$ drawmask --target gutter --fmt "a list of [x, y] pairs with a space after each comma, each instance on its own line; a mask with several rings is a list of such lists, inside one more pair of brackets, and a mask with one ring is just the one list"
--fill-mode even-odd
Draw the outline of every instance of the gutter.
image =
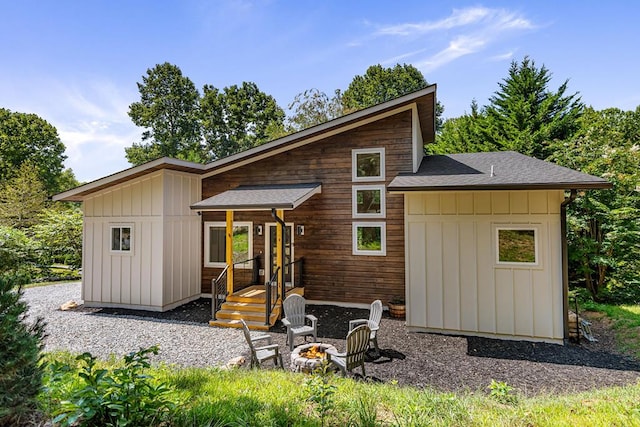
[[561, 218], [561, 241], [562, 263], [562, 276], [563, 298], [563, 317], [564, 341], [566, 345], [569, 338], [569, 332], [568, 313], [569, 309], [568, 300], [569, 285], [568, 268], [568, 254], [567, 231], [567, 206], [571, 204], [577, 197], [577, 189], [572, 189], [570, 194], [561, 204], [561, 208], [560, 212]]

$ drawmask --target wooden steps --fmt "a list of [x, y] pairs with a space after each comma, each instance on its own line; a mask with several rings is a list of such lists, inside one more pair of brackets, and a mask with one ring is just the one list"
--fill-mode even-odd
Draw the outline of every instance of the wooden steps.
[[[280, 317], [282, 312], [281, 301], [277, 302], [270, 316], [269, 325], [265, 324], [265, 303], [266, 299], [264, 286], [251, 286], [226, 297], [226, 301], [222, 304], [221, 309], [216, 315], [216, 319], [209, 322], [210, 326], [241, 328], [242, 326], [240, 319], [244, 319], [250, 330], [267, 330], [277, 322]], [[288, 291], [287, 295], [292, 292], [299, 293], [303, 293], [303, 289], [299, 288], [295, 288]]]

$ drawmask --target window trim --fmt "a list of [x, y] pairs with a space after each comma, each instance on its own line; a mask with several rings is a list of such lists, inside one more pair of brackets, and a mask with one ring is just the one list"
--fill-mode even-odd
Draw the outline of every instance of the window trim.
[[[352, 223], [352, 255], [382, 256], [386, 256], [386, 222], [377, 222], [360, 221]], [[359, 227], [381, 227], [381, 250], [377, 251], [373, 250], [361, 250], [357, 248], [358, 243], [357, 238], [357, 231]]]
[[[385, 149], [383, 146], [378, 148], [372, 148], [352, 149], [352, 182], [362, 182], [381, 181], [385, 181]], [[380, 176], [364, 177], [357, 177], [357, 159], [359, 154], [374, 154], [376, 153], [380, 154]]]
[[[109, 246], [109, 252], [113, 254], [124, 255], [132, 255], [134, 251], [134, 223], [115, 223], [109, 225], [109, 240], [108, 238]], [[128, 250], [118, 249], [113, 249], [113, 229], [120, 229], [122, 234], [122, 228], [129, 228], [129, 237], [130, 237]]]
[[[537, 225], [527, 224], [519, 225], [502, 224], [498, 225], [494, 225], [495, 247], [495, 264], [499, 266], [509, 266], [532, 267], [538, 267], [541, 265], [540, 254], [540, 227]], [[516, 231], [520, 230], [527, 231], [534, 231], [534, 252], [535, 262], [500, 261], [500, 230], [505, 230]]]
[[[377, 184], [375, 185], [352, 185], [352, 218], [386, 218], [386, 188], [384, 184]], [[358, 213], [357, 208], [358, 208], [357, 197], [358, 191], [365, 191], [370, 190], [380, 190], [380, 213]]]
[[[205, 221], [204, 224], [204, 267], [217, 268], [224, 268], [226, 265], [226, 260], [222, 262], [210, 262], [210, 238], [209, 227], [219, 227], [225, 229], [225, 246], [226, 244], [226, 221]], [[248, 259], [253, 258], [253, 223], [249, 221], [233, 221], [233, 227], [248, 227]], [[242, 264], [234, 268], [250, 268], [252, 267], [247, 267]]]

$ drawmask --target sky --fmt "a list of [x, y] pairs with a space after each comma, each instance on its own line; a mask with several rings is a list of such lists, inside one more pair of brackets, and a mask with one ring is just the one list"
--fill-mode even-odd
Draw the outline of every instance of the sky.
[[613, 107], [630, 110], [640, 105], [639, 63], [640, 1], [464, 1], [430, 0], [389, 1], [163, 0], [102, 0], [82, 1], [0, 0], [0, 108], [38, 115], [56, 127], [68, 157], [65, 163], [83, 183], [129, 168], [124, 149], [141, 140], [142, 129], [133, 125], [127, 113], [130, 104], [140, 100], [137, 84], [148, 69], [166, 61], [178, 66], [200, 91], [206, 83], [221, 88], [246, 81], [255, 82], [262, 91], [273, 96], [285, 111], [296, 95], [312, 87], [329, 94], [346, 89], [354, 76], [363, 74], [370, 65], [380, 64], [387, 67], [405, 63], [417, 67], [430, 83], [437, 83], [437, 98], [445, 106], [444, 118], [457, 117], [469, 111], [472, 99], [484, 106], [506, 76], [511, 62], [528, 56], [553, 74], [549, 89], [555, 90], [567, 79], [569, 94], [578, 92], [584, 103], [598, 109]]

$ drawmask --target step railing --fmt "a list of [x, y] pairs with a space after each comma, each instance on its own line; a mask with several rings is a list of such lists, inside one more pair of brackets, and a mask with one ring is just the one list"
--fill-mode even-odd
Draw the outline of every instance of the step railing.
[[227, 294], [227, 276], [230, 265], [226, 265], [222, 272], [218, 276], [217, 278], [212, 280], [212, 305], [212, 319], [217, 320], [216, 316], [222, 305], [226, 300]]
[[270, 325], [270, 317], [272, 312], [274, 308], [277, 303], [278, 297], [278, 293], [277, 288], [278, 282], [279, 266], [274, 272], [269, 280], [265, 284], [265, 325]]

